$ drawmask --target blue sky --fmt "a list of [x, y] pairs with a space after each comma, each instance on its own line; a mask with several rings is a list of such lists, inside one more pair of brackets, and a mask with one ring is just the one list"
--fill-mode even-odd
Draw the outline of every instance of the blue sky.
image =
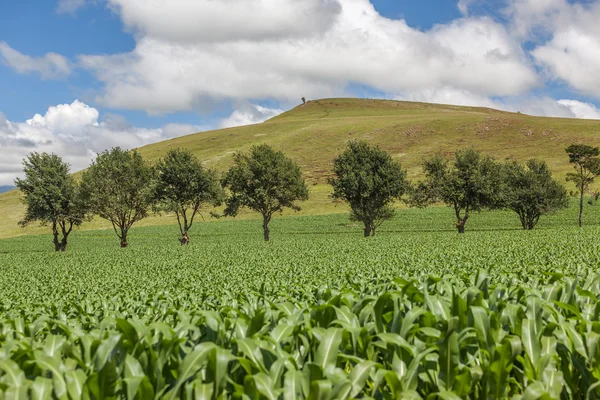
[[571, 1], [499, 0], [232, 0], [227, 6], [210, 0], [155, 2], [147, 0], [22, 0], [0, 4], [0, 92], [0, 151], [5, 159], [0, 165], [0, 184], [9, 183], [18, 173], [18, 161], [31, 149], [63, 152], [75, 168], [84, 167], [97, 152], [111, 146], [135, 147], [154, 141], [202, 130], [259, 122], [298, 104], [301, 97], [359, 96], [486, 106], [541, 115], [600, 119], [600, 35], [596, 21], [600, 19], [600, 0]]

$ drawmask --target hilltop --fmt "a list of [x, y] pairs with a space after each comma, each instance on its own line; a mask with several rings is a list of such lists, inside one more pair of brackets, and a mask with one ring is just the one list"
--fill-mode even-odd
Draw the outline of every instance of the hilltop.
[[[311, 188], [311, 199], [303, 205], [303, 214], [323, 214], [347, 211], [345, 207], [331, 203], [327, 181], [331, 174], [332, 159], [342, 151], [349, 140], [360, 139], [378, 145], [398, 159], [407, 170], [410, 180], [419, 179], [422, 159], [437, 153], [450, 158], [457, 149], [470, 146], [501, 159], [511, 158], [521, 161], [534, 157], [545, 159], [556, 176], [562, 179], [571, 168], [564, 150], [571, 143], [578, 142], [594, 145], [600, 145], [600, 121], [539, 117], [484, 108], [382, 100], [358, 99], [325, 99], [310, 101], [261, 124], [197, 133], [146, 146], [137, 150], [151, 161], [160, 158], [171, 148], [187, 148], [210, 166], [222, 171], [232, 164], [232, 155], [237, 151], [247, 151], [253, 144], [265, 143], [283, 151], [300, 165]], [[18, 199], [18, 192], [12, 191], [0, 195], [0, 237], [39, 232], [38, 228], [20, 229], [16, 224], [21, 216], [23, 208]], [[175, 223], [170, 217], [152, 217], [139, 225]], [[92, 228], [107, 227], [101, 221], [87, 225]]]

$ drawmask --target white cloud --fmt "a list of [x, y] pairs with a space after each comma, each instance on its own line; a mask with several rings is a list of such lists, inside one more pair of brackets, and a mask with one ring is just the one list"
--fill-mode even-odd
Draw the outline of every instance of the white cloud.
[[[480, 96], [506, 96], [523, 94], [539, 84], [537, 75], [520, 46], [502, 25], [489, 18], [465, 18], [424, 31], [411, 28], [405, 21], [387, 19], [380, 15], [368, 0], [278, 0], [276, 7], [273, 0], [228, 0], [224, 2], [200, 0], [194, 5], [182, 0], [166, 3], [136, 0], [112, 0], [126, 25], [137, 32], [136, 48], [130, 53], [106, 56], [81, 56], [79, 65], [93, 72], [105, 86], [97, 101], [113, 108], [137, 109], [156, 114], [199, 108], [201, 104], [222, 100], [274, 99], [296, 103], [300, 97], [317, 98], [344, 94], [349, 84], [356, 83], [389, 93], [424, 90], [449, 86], [475, 93]], [[249, 12], [249, 4], [258, 7]], [[247, 24], [238, 23], [243, 16]], [[208, 26], [199, 22], [206, 19]]]
[[108, 0], [117, 9], [126, 25], [142, 34], [156, 39], [181, 43], [194, 43], [243, 40], [241, 41], [302, 37], [319, 34], [328, 30], [334, 22], [342, 7], [337, 0], [211, 0], [172, 0], [166, 1], [144, 0]]
[[562, 80], [581, 93], [600, 98], [600, 81], [599, 77], [600, 67], [600, 36], [593, 36], [574, 28], [567, 31], [556, 33], [552, 40], [545, 45], [537, 47], [532, 53], [538, 62], [546, 68], [549, 78]]
[[20, 73], [39, 73], [43, 79], [57, 79], [66, 77], [71, 71], [71, 67], [69, 61], [64, 57], [55, 53], [47, 53], [43, 56], [39, 57], [31, 57], [23, 54], [14, 49], [5, 42], [0, 42], [0, 60]]
[[73, 13], [85, 5], [85, 0], [60, 0], [58, 1], [57, 12], [60, 13]]
[[600, 120], [600, 111], [597, 107], [592, 104], [582, 102], [574, 100], [559, 100], [558, 103], [568, 108], [572, 111], [576, 118], [591, 119], [595, 119]]
[[268, 108], [253, 104], [249, 104], [233, 111], [229, 117], [221, 121], [220, 127], [225, 128], [260, 123], [266, 120], [274, 117], [282, 113], [284, 110]]
[[473, 106], [497, 108], [498, 104], [493, 101], [488, 97], [475, 94], [468, 91], [449, 87], [445, 87], [441, 88], [431, 88], [425, 89], [415, 92], [406, 92], [393, 97], [397, 100], [435, 103], [440, 104], [448, 104], [464, 106]]
[[573, 3], [566, 0], [510, 0], [506, 11], [511, 20], [511, 32], [521, 40], [528, 39], [538, 44], [531, 53], [537, 63], [544, 69], [545, 77], [551, 81], [556, 80], [565, 82], [580, 93], [600, 98], [600, 81], [597, 77], [600, 66], [600, 13], [600, 1], [595, 0], [583, 3]]
[[100, 122], [98, 110], [76, 100], [71, 104], [64, 104], [50, 107], [44, 115], [38, 114], [24, 122], [9, 122], [0, 112], [0, 152], [3, 156], [0, 162], [0, 185], [10, 185], [22, 171], [21, 160], [32, 151], [55, 153], [71, 164], [73, 172], [87, 167], [98, 152], [117, 146], [129, 149], [183, 135], [205, 130], [207, 127], [183, 124], [168, 124], [161, 128], [148, 129], [131, 126], [122, 116], [109, 114]]
[[535, 34], [542, 34], [551, 33], [553, 28], [565, 15], [569, 10], [569, 3], [565, 0], [509, 0], [505, 12], [509, 17], [511, 21], [511, 31], [513, 35], [523, 38], [535, 39]]
[[557, 101], [549, 97], [529, 96], [494, 99], [451, 87], [447, 87], [440, 89], [428, 89], [415, 92], [405, 92], [392, 97], [395, 99], [400, 100], [471, 106], [484, 107], [513, 112], [519, 112], [530, 115], [554, 117], [600, 119], [600, 112], [593, 104], [581, 102], [576, 100], [561, 100]]

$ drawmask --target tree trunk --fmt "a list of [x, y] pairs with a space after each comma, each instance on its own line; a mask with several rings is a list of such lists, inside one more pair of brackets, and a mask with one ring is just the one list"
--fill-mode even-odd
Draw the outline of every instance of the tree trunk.
[[459, 234], [464, 234], [465, 230], [465, 225], [469, 217], [469, 206], [466, 207], [464, 217], [461, 217], [460, 212], [461, 210], [459, 206], [455, 204], [454, 209], [455, 207], [455, 213], [457, 220], [456, 227], [458, 231]]
[[582, 189], [580, 194], [579, 211], [579, 226], [581, 229], [582, 225], [582, 218], [583, 206], [584, 196], [584, 192]]
[[263, 225], [264, 239], [265, 241], [269, 241], [270, 239], [270, 232], [268, 226], [268, 225], [270, 221], [270, 217], [266, 215], [263, 215]]
[[121, 248], [125, 248], [128, 246], [127, 239], [127, 231], [123, 229], [121, 231], [121, 237], [120, 235], [121, 241], [120, 246]]
[[468, 217], [469, 216], [465, 216], [464, 218], [459, 219], [457, 223], [456, 222], [456, 227], [458, 231], [459, 234], [464, 234], [465, 232], [465, 225], [467, 221]]
[[371, 224], [367, 221], [365, 221], [364, 224], [364, 237], [370, 237], [372, 233], [371, 228]]
[[61, 244], [58, 239], [58, 233], [55, 233], [53, 243], [54, 243], [55, 251], [57, 252], [61, 251]]
[[182, 246], [186, 245], [188, 244], [190, 239], [189, 238], [187, 231], [186, 230], [180, 239], [180, 242]]
[[[188, 244], [190, 240], [189, 237], [188, 232], [191, 227], [191, 221], [189, 224], [188, 221], [186, 211], [185, 209], [178, 209], [176, 213], [177, 219], [180, 229], [181, 237], [179, 240], [181, 245], [183, 246]], [[192, 218], [193, 220], [193, 215]]]
[[53, 242], [55, 249], [56, 252], [61, 251], [61, 243], [60, 243], [58, 238], [59, 234], [57, 227], [57, 223], [54, 221], [52, 225], [53, 231]]
[[63, 237], [60, 244], [60, 250], [61, 252], [65, 252], [67, 248], [67, 237], [63, 236]]

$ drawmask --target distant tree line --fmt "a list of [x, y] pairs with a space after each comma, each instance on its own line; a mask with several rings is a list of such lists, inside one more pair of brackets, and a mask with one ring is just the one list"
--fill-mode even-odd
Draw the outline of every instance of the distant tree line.
[[[122, 247], [127, 247], [129, 231], [135, 223], [155, 212], [167, 212], [175, 214], [179, 227], [181, 245], [187, 245], [190, 240], [190, 231], [197, 216], [210, 207], [225, 205], [223, 214], [211, 213], [213, 217], [236, 216], [243, 207], [261, 214], [264, 240], [270, 241], [269, 225], [274, 215], [286, 209], [301, 210], [296, 202], [308, 200], [309, 191], [299, 166], [282, 152], [264, 144], [252, 147], [247, 153], [235, 153], [233, 166], [220, 178], [214, 170], [205, 168], [199, 159], [187, 150], [172, 149], [153, 166], [137, 152], [114, 148], [99, 154], [78, 181], [70, 174], [69, 165], [56, 155], [32, 153], [23, 160], [25, 179], [16, 179], [15, 184], [22, 191], [27, 213], [19, 225], [25, 226], [35, 221], [51, 226], [55, 251], [66, 251], [69, 235], [75, 227], [97, 216], [110, 222]], [[514, 211], [519, 217], [523, 229], [532, 230], [541, 217], [567, 207], [569, 198], [565, 187], [553, 178], [550, 169], [543, 160], [532, 159], [523, 164], [511, 160], [500, 162], [471, 148], [458, 150], [451, 161], [437, 155], [423, 161], [423, 180], [411, 185], [400, 163], [378, 147], [362, 141], [350, 141], [343, 153], [333, 160], [333, 177], [328, 180], [333, 189], [332, 199], [349, 204], [351, 220], [364, 224], [364, 237], [375, 236], [378, 227], [395, 214], [394, 202], [402, 200], [412, 207], [426, 207], [433, 204], [445, 204], [454, 210], [457, 232], [464, 233], [467, 222], [473, 214], [484, 210], [501, 209]], [[586, 145], [574, 144], [565, 149], [575, 172], [567, 174], [567, 181], [575, 183], [579, 197], [579, 223], [581, 227], [584, 195], [600, 172], [600, 149]]]

